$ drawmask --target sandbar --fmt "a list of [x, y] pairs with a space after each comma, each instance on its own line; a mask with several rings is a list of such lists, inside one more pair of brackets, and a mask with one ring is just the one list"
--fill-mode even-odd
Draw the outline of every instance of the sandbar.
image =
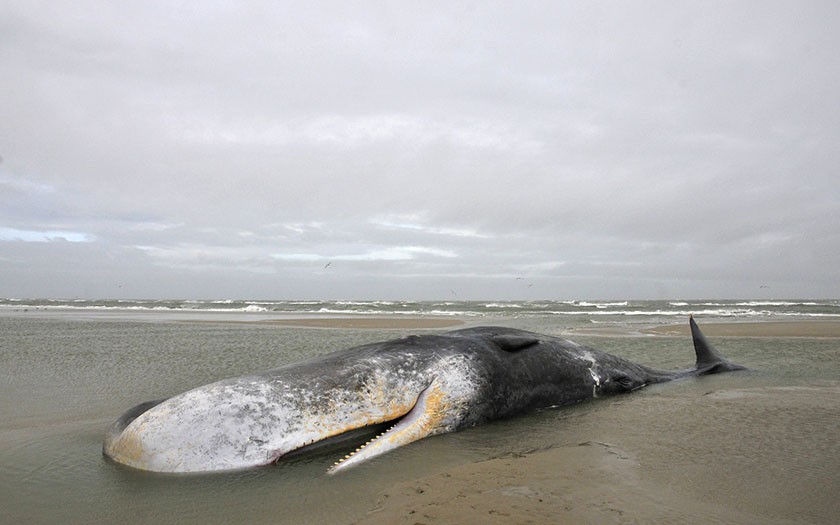
[[282, 319], [276, 319], [260, 321], [261, 324], [268, 324], [300, 327], [323, 328], [379, 329], [433, 329], [459, 326], [465, 324], [462, 320], [455, 318], [423, 317], [367, 317], [357, 316], [355, 317], [314, 317]]
[[[773, 337], [796, 338], [840, 338], [840, 320], [805, 320], [783, 321], [739, 322], [705, 322], [699, 319], [698, 321], [705, 335], [713, 337]], [[691, 335], [688, 323], [683, 323], [642, 329], [642, 333], [654, 335], [681, 336]]]

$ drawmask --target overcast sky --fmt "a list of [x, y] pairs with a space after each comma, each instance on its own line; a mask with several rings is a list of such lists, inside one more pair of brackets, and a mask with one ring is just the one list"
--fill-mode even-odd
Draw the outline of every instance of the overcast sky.
[[487, 2], [115, 2], [6, 0], [0, 12], [0, 297], [363, 299], [840, 298], [840, 2], [780, 2]]

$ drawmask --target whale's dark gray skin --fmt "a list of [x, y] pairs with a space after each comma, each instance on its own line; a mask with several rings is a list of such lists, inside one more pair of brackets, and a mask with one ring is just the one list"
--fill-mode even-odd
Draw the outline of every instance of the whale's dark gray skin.
[[366, 427], [392, 422], [394, 426], [339, 462], [329, 472], [341, 470], [415, 440], [546, 407], [574, 404], [588, 399], [634, 391], [647, 385], [693, 376], [746, 369], [725, 359], [708, 343], [692, 318], [690, 322], [696, 355], [695, 367], [680, 371], [657, 370], [563, 339], [510, 328], [490, 327], [467, 328], [436, 335], [411, 336], [395, 340], [356, 347], [262, 373], [214, 382], [165, 400], [147, 402], [130, 409], [109, 428], [102, 452], [114, 461], [139, 469], [162, 472], [195, 472], [229, 470], [270, 464], [295, 450]]

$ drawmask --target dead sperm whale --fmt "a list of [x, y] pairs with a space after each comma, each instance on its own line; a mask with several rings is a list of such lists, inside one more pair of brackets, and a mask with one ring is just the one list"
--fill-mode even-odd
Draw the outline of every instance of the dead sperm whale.
[[222, 380], [164, 400], [146, 402], [127, 411], [108, 430], [102, 452], [114, 461], [139, 469], [162, 472], [196, 472], [230, 470], [269, 464], [298, 449], [365, 427], [389, 423], [394, 426], [333, 466], [333, 473], [416, 440], [545, 407], [571, 404], [595, 397], [631, 392], [650, 384], [693, 376], [745, 369], [720, 357], [690, 318], [697, 365], [681, 372], [657, 370], [563, 339], [515, 329], [495, 327], [466, 328], [437, 335], [414, 336], [352, 348], [258, 374]]

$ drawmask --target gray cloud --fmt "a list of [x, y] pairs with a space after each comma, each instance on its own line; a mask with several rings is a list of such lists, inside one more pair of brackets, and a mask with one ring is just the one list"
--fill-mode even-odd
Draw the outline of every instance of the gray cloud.
[[204, 5], [7, 2], [0, 10], [0, 96], [0, 296], [63, 296], [353, 298], [535, 298], [837, 296], [840, 264], [838, 164], [840, 60], [837, 56], [839, 12], [831, 3], [647, 3], [627, 5], [592, 2], [570, 3], [423, 5], [320, 3], [297, 6], [264, 3]]

